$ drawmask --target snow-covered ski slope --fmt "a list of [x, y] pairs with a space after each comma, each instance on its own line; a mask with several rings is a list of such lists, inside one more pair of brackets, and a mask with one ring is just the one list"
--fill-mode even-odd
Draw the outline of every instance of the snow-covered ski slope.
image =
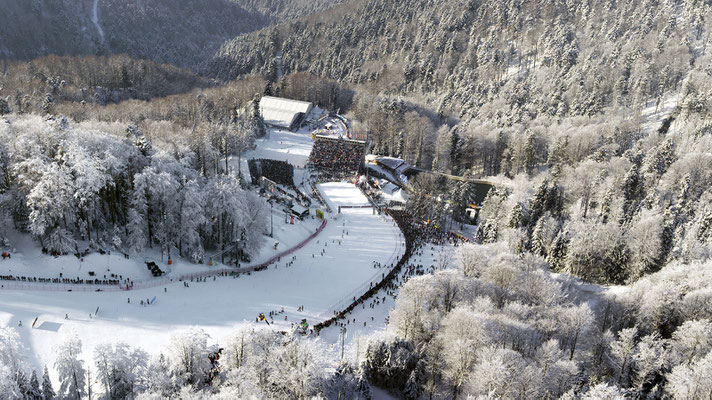
[[[285, 266], [292, 258], [281, 260], [268, 269], [235, 278], [208, 278], [206, 282], [178, 282], [154, 288], [119, 292], [75, 292], [5, 290], [0, 292], [0, 325], [16, 327], [28, 351], [28, 360], [38, 368], [53, 364], [55, 356], [53, 349], [64, 333], [74, 331], [80, 336], [84, 347], [83, 358], [90, 362], [94, 346], [101, 343], [123, 341], [152, 353], [163, 350], [172, 334], [191, 326], [201, 326], [216, 343], [240, 325], [249, 324], [264, 329], [271, 329], [265, 323], [255, 324], [255, 318], [259, 313], [286, 310], [274, 318], [273, 329], [284, 329], [304, 318], [312, 325], [331, 313], [348, 296], [380, 278], [384, 270], [372, 268], [373, 260], [388, 265], [401, 255], [402, 240], [400, 232], [389, 217], [374, 214], [371, 208], [359, 209], [344, 209], [340, 215], [331, 214], [328, 225], [317, 238], [293, 254], [297, 257], [291, 267]], [[325, 183], [319, 187], [334, 205], [366, 204], [368, 200], [350, 183]], [[158, 300], [148, 307], [139, 304], [155, 296]], [[280, 236], [287, 236], [290, 228], [285, 225]], [[30, 325], [36, 316], [38, 321], [34, 329]], [[304, 305], [304, 312], [298, 312], [297, 307]], [[98, 308], [98, 316], [91, 315]]]
[[243, 154], [243, 160], [254, 158], [262, 158], [286, 161], [298, 167], [304, 167], [306, 163], [313, 146], [313, 141], [309, 132], [305, 129], [296, 132], [292, 132], [285, 130], [273, 129], [269, 129], [265, 137], [257, 140], [257, 149], [248, 151]]

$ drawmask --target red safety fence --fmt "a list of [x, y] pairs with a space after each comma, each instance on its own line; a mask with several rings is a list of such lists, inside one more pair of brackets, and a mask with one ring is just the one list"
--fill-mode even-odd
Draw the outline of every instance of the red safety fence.
[[221, 268], [191, 273], [181, 274], [177, 276], [165, 277], [143, 281], [134, 282], [133, 285], [109, 285], [89, 283], [83, 284], [76, 283], [68, 284], [59, 283], [57, 284], [51, 283], [29, 282], [14, 280], [4, 281], [0, 282], [0, 289], [52, 291], [113, 292], [124, 290], [135, 290], [156, 287], [174, 282], [200, 278], [205, 278], [215, 276], [224, 276], [244, 273], [262, 270], [281, 258], [289, 255], [303, 247], [321, 233], [328, 223], [325, 218], [314, 233], [296, 245], [277, 254], [266, 261], [256, 265], [241, 267]]

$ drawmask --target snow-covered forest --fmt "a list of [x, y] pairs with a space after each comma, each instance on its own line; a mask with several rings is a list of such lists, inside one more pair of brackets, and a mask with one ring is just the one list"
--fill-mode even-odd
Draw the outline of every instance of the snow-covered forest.
[[222, 251], [239, 245], [250, 255], [263, 244], [267, 216], [265, 201], [241, 187], [239, 180], [225, 165], [227, 158], [247, 147], [255, 134], [247, 120], [240, 119], [228, 126], [213, 127], [208, 137], [198, 135], [181, 146], [157, 148], [134, 126], [94, 123], [74, 124], [61, 117], [42, 118], [37, 116], [4, 119], [0, 125], [0, 149], [2, 192], [1, 205], [3, 226], [25, 229], [51, 252], [75, 254], [79, 252], [76, 240], [90, 241], [92, 247], [140, 252], [146, 247], [157, 246], [168, 255], [173, 248], [182, 256], [197, 262], [203, 262], [206, 247]]
[[[403, 263], [426, 273], [403, 275], [381, 295], [386, 326], [337, 355], [339, 324], [320, 339], [239, 326], [229, 337], [210, 337], [200, 326], [176, 332], [161, 348], [143, 349], [127, 340], [82, 350], [81, 332], [63, 332], [55, 348], [57, 363], [38, 368], [17, 328], [0, 326], [0, 398], [43, 399], [100, 397], [105, 398], [404, 398], [658, 398], [703, 399], [712, 397], [712, 72], [712, 3], [708, 0], [573, 1], [569, 0], [336, 0], [300, 1], [212, 0], [199, 6], [192, 2], [99, 0], [97, 21], [92, 21], [90, 1], [12, 1], [0, 20], [0, 246], [11, 250], [13, 234], [21, 232], [52, 253], [79, 253], [80, 246], [140, 256], [150, 250], [199, 264], [211, 254], [256, 255], [267, 246], [271, 208], [237, 169], [266, 133], [258, 103], [263, 94], [305, 100], [350, 119], [356, 132], [368, 134], [370, 153], [401, 158], [411, 165], [442, 175], [420, 174], [411, 181], [406, 211], [417, 219], [442, 227], [464, 225], [475, 178], [493, 184], [479, 210], [471, 242], [455, 246], [427, 242], [416, 253], [447, 253], [452, 261], [416, 267], [412, 258]], [[46, 27], [27, 33], [25, 25]]]

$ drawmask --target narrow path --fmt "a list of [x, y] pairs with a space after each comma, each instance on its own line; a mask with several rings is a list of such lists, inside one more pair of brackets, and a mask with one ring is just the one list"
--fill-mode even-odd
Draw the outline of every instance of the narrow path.
[[93, 5], [92, 21], [93, 23], [96, 27], [98, 31], [101, 38], [102, 44], [104, 41], [104, 34], [103, 30], [100, 25], [98, 19], [98, 4], [99, 0], [94, 0]]

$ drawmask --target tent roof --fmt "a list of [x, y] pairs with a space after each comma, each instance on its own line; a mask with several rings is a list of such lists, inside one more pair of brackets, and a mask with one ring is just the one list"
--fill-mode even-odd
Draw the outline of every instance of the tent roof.
[[260, 110], [265, 123], [271, 125], [285, 127], [290, 127], [293, 122], [295, 117], [300, 113], [308, 114], [312, 107], [312, 103], [301, 101], [274, 97], [268, 96], [264, 96], [260, 101]]
[[292, 211], [297, 214], [300, 215], [307, 211], [308, 211], [308, 209], [298, 204], [294, 204], [291, 208]]

